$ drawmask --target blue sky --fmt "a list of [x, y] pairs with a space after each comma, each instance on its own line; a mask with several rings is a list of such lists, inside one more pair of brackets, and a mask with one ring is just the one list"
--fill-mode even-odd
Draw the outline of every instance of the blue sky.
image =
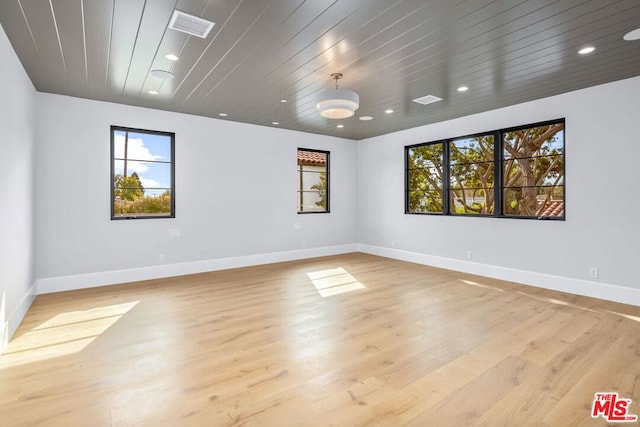
[[[171, 187], [171, 163], [155, 163], [159, 162], [171, 162], [171, 138], [167, 136], [129, 132], [127, 172], [129, 176], [134, 172], [138, 174], [147, 195], [158, 194]], [[119, 159], [124, 159], [125, 131], [115, 131], [114, 136], [114, 158]], [[114, 160], [114, 174], [124, 174], [124, 160]], [[161, 190], [145, 190], [158, 186]]]

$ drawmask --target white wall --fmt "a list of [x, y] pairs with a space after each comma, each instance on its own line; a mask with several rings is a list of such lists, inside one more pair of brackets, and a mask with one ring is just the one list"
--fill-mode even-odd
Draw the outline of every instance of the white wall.
[[[493, 111], [359, 141], [359, 241], [364, 251], [451, 268], [609, 299], [640, 304], [640, 284], [636, 268], [640, 254], [637, 244], [640, 234], [638, 215], [640, 208], [640, 102], [640, 77], [638, 77]], [[507, 219], [404, 215], [404, 146], [563, 117], [566, 119], [566, 222]], [[599, 268], [600, 279], [589, 280], [588, 271], [591, 266]], [[464, 260], [468, 249], [474, 254], [471, 263]]]
[[[352, 141], [273, 128], [49, 94], [39, 93], [37, 118], [36, 183], [38, 206], [36, 216], [37, 230], [37, 269], [39, 292], [45, 292], [265, 262], [356, 250], [356, 185], [357, 145]], [[176, 219], [110, 220], [110, 125], [176, 132]], [[331, 151], [331, 214], [297, 215], [297, 147]], [[181, 237], [170, 237], [171, 229], [180, 229]], [[165, 254], [165, 265], [159, 265], [159, 254]]]
[[0, 87], [2, 91], [0, 98], [0, 128], [2, 132], [0, 139], [0, 195], [1, 199], [0, 204], [0, 353], [19, 324], [34, 298], [35, 293], [34, 280], [34, 193], [33, 170], [35, 91], [0, 25], [0, 57], [2, 57], [2, 69], [0, 73]]

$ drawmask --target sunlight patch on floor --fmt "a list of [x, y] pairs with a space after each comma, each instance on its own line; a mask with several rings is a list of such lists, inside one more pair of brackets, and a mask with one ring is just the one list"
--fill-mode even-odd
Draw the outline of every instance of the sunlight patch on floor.
[[541, 301], [545, 301], [556, 305], [565, 306], [589, 312], [597, 313], [600, 311], [581, 306], [565, 301], [560, 300], [553, 298], [539, 296], [520, 291], [518, 291], [519, 294]]
[[640, 317], [626, 314], [612, 311], [607, 310], [608, 313], [612, 314], [631, 320], [636, 322], [640, 322]]
[[33, 330], [37, 330], [67, 326], [76, 323], [80, 323], [104, 318], [119, 317], [129, 312], [134, 306], [138, 304], [138, 301], [126, 303], [92, 308], [93, 309], [78, 311], [73, 311], [61, 313], [33, 328]]
[[82, 311], [73, 311], [61, 313], [33, 328], [24, 332], [19, 330], [15, 337], [9, 344], [0, 358], [0, 369], [77, 353], [84, 349], [113, 325], [138, 304], [138, 301], [127, 303], [105, 306]]
[[346, 293], [365, 288], [363, 284], [358, 281], [350, 274], [339, 266], [338, 268], [324, 270], [306, 273], [307, 275], [322, 297], [326, 297]]

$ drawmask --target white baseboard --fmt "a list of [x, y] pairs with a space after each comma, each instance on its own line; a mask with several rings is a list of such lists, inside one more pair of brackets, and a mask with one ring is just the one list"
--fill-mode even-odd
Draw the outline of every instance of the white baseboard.
[[357, 251], [357, 244], [343, 245], [279, 252], [198, 261], [175, 264], [169, 264], [139, 268], [82, 274], [38, 279], [37, 284], [38, 293], [42, 294], [79, 289], [161, 278], [243, 267], [318, 257], [348, 253]]
[[9, 341], [19, 326], [36, 297], [37, 293], [37, 283], [34, 283], [29, 289], [12, 313], [10, 313], [6, 319], [0, 317], [0, 354], [3, 353]]
[[633, 305], [640, 306], [640, 290], [611, 284], [552, 275], [473, 262], [395, 249], [361, 244], [357, 244], [358, 251], [374, 255], [431, 266], [473, 274], [558, 291], [597, 298], [610, 301]]
[[[509, 268], [395, 249], [362, 244], [348, 244], [344, 245], [261, 254], [146, 267], [39, 279], [36, 282], [38, 294], [42, 294], [130, 282], [191, 274], [235, 268], [355, 252], [359, 252], [478, 275], [564, 292], [633, 305], [640, 306], [640, 290], [616, 285]], [[34, 298], [35, 294], [30, 299], [26, 298], [9, 318], [9, 324], [3, 335], [11, 336], [13, 332], [26, 312]]]

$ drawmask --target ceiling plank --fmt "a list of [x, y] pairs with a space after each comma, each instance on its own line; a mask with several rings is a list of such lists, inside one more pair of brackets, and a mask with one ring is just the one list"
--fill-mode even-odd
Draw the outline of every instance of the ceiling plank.
[[59, 92], [68, 93], [70, 83], [66, 74], [64, 61], [61, 53], [56, 26], [49, 1], [37, 0], [21, 0], [21, 4], [28, 24], [32, 32], [39, 53], [38, 58], [38, 67], [42, 69], [40, 75], [44, 77], [39, 80], [36, 86], [39, 90], [46, 92], [61, 93]]
[[0, 16], [10, 16], [13, 18], [2, 20], [2, 26], [14, 49], [18, 54], [23, 65], [26, 69], [30, 70], [29, 76], [36, 89], [42, 90], [39, 85], [41, 81], [45, 78], [44, 71], [40, 67], [40, 61], [38, 47], [30, 25], [24, 13], [20, 1], [0, 1]]
[[71, 2], [67, 0], [51, 0], [52, 7], [58, 34], [62, 48], [66, 77], [69, 83], [69, 94], [73, 96], [84, 97], [88, 97], [88, 72], [86, 58], [86, 49], [84, 13], [84, 1], [78, 0]]
[[108, 74], [111, 40], [111, 35], [115, 3], [115, 0], [84, 0], [84, 29], [87, 60], [88, 90], [88, 97], [104, 98], [108, 89]]
[[121, 99], [133, 59], [133, 54], [143, 14], [147, 1], [143, 0], [115, 0], [113, 15], [112, 26], [110, 36], [111, 40], [110, 45], [108, 69], [107, 76], [108, 95], [109, 100], [117, 101]]
[[159, 69], [168, 71], [172, 63], [163, 57], [166, 53], [158, 51], [167, 30], [167, 28], [178, 0], [154, 0], [146, 3], [135, 42], [123, 90], [123, 95], [138, 97], [147, 79], [159, 79], [149, 75], [154, 65]]

